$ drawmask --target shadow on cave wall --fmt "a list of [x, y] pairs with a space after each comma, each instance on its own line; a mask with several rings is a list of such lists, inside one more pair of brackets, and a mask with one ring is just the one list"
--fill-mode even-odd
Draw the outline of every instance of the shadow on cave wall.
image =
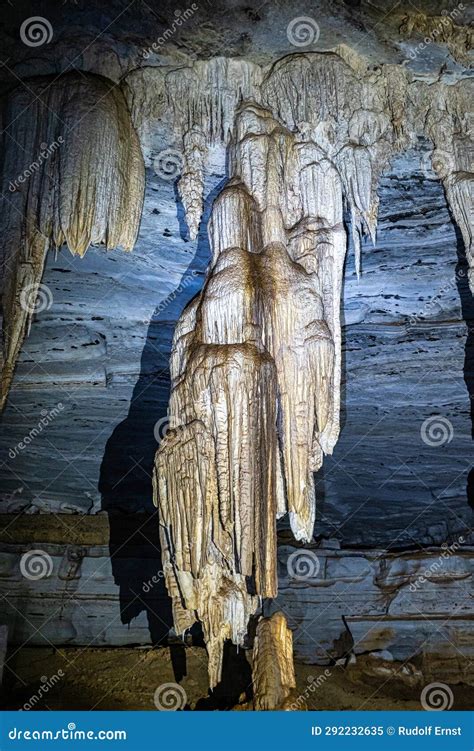
[[[107, 442], [100, 469], [99, 484], [102, 510], [108, 513], [110, 530], [109, 548], [114, 579], [119, 588], [121, 623], [128, 624], [142, 612], [146, 612], [152, 644], [166, 644], [172, 620], [171, 602], [167, 593], [162, 573], [158, 510], [153, 506], [152, 489], [152, 469], [159, 438], [163, 431], [155, 429], [156, 424], [166, 416], [169, 396], [169, 357], [175, 324], [184, 307], [201, 288], [210, 254], [207, 232], [207, 225], [213, 201], [222, 188], [224, 180], [207, 197], [199, 233], [196, 254], [177, 287], [155, 310], [148, 328], [146, 342], [141, 357], [139, 378], [134, 387], [127, 416], [113, 431]], [[177, 680], [185, 674], [184, 648], [176, 645], [172, 649], [172, 657]], [[176, 197], [180, 235], [185, 239], [186, 228], [183, 205]]]
[[[467, 334], [465, 344], [465, 350], [463, 370], [463, 375], [470, 401], [471, 436], [474, 440], [474, 298], [469, 288], [468, 275], [468, 265], [464, 243], [460, 232], [453, 219], [457, 243], [457, 259], [455, 277], [461, 305], [462, 315], [467, 327]], [[474, 509], [474, 467], [472, 467], [468, 475], [466, 492], [469, 506]]]

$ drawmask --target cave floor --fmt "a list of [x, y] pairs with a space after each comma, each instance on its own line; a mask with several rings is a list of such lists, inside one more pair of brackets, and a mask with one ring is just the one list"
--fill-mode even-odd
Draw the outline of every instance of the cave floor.
[[[154, 695], [157, 688], [167, 683], [176, 683], [177, 677], [186, 694], [185, 710], [248, 709], [250, 668], [243, 652], [229, 665], [227, 685], [220, 685], [212, 695], [208, 694], [206, 652], [201, 647], [180, 647], [172, 648], [68, 648], [24, 647], [16, 652], [11, 647], [4, 676], [3, 704], [6, 709], [19, 709], [23, 707], [41, 710], [155, 710]], [[341, 666], [326, 667], [296, 664], [297, 696], [302, 696], [309, 710], [420, 710], [420, 693], [423, 685], [415, 685], [383, 671], [377, 676], [362, 657], [345, 669]], [[474, 688], [461, 684], [451, 686], [454, 696], [453, 709], [468, 709], [472, 706]], [[393, 673], [400, 671], [401, 663], [393, 663]]]

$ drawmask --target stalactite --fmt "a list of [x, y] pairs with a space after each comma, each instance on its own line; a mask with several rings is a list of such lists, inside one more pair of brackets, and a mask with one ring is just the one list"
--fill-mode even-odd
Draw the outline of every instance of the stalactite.
[[153, 138], [165, 109], [166, 102], [165, 81], [165, 75], [162, 69], [154, 67], [144, 67], [130, 72], [123, 80], [121, 85], [130, 113], [133, 125], [139, 137], [145, 164], [148, 168], [152, 164]]
[[107, 248], [121, 247], [125, 250], [132, 250], [139, 228], [144, 190], [144, 169], [138, 138], [132, 126], [125, 100], [119, 88], [99, 76], [71, 73], [52, 80], [46, 78], [33, 80], [13, 92], [6, 103], [2, 187], [5, 198], [2, 221], [3, 335], [2, 408], [6, 400], [19, 351], [35, 310], [37, 294], [48, 248], [58, 248], [65, 243], [73, 254], [84, 255], [89, 245], [103, 245]]
[[293, 532], [298, 539], [310, 540], [314, 523], [315, 503], [312, 473], [321, 465], [323, 450], [331, 451], [338, 434], [338, 388], [335, 350], [340, 348], [338, 311], [346, 239], [342, 225], [342, 184], [333, 166], [327, 164], [315, 145], [300, 139], [275, 121], [269, 112], [252, 103], [238, 109], [230, 159], [233, 176], [214, 204], [210, 225], [213, 265], [202, 295], [185, 310], [174, 337], [172, 361], [171, 429], [165, 436], [157, 456], [155, 491], [161, 514], [161, 532], [167, 582], [173, 597], [176, 629], [181, 632], [192, 624], [196, 613], [203, 624], [210, 657], [209, 668], [211, 686], [219, 681], [224, 639], [244, 644], [249, 617], [257, 610], [261, 598], [276, 596], [276, 517], [288, 511]]
[[[210, 684], [214, 687], [220, 678], [224, 640], [245, 644], [249, 617], [257, 612], [262, 599], [277, 594], [275, 520], [287, 512], [294, 537], [304, 542], [312, 538], [315, 516], [314, 472], [320, 468], [324, 454], [331, 453], [339, 435], [341, 360], [340, 300], [347, 241], [343, 217], [344, 199], [350, 207], [357, 265], [360, 257], [360, 236], [366, 232], [375, 240], [378, 200], [377, 181], [394, 153], [408, 143], [411, 133], [403, 118], [408, 76], [392, 67], [363, 75], [337, 55], [302, 55], [287, 56], [269, 69], [252, 101], [220, 100], [221, 90], [207, 91], [203, 100], [192, 98], [184, 118], [188, 151], [193, 148], [193, 134], [207, 134], [208, 141], [224, 134], [223, 125], [234, 111], [233, 135], [229, 145], [229, 181], [213, 205], [209, 226], [212, 260], [204, 290], [183, 313], [176, 330], [171, 357], [172, 390], [169, 409], [171, 427], [157, 453], [154, 500], [160, 509], [165, 576], [173, 601], [176, 631], [183, 632], [198, 618], [202, 622], [209, 655]], [[199, 146], [197, 168], [188, 170], [180, 188], [195, 232], [199, 209], [203, 164]], [[173, 96], [182, 107], [184, 97]]]
[[205, 134], [195, 126], [183, 136], [183, 145], [184, 153], [182, 174], [179, 180], [178, 186], [188, 223], [191, 239], [196, 239], [203, 209], [204, 177], [204, 163], [207, 150]]
[[[362, 236], [376, 237], [379, 179], [391, 158], [423, 132], [434, 144], [433, 161], [466, 244], [468, 262], [474, 273], [468, 84], [419, 83], [401, 66], [371, 67], [346, 47], [334, 52], [288, 55], [267, 68], [242, 60], [218, 58], [183, 68], [133, 71], [118, 89], [97, 76], [73, 74], [17, 91], [9, 98], [3, 187], [8, 199], [2, 261], [5, 269], [3, 401], [10, 383], [16, 358], [30, 321], [48, 247], [65, 244], [81, 256], [90, 244], [131, 249], [136, 238], [143, 196], [143, 163], [133, 122], [149, 164], [153, 155], [156, 124], [164, 119], [181, 151], [183, 167], [178, 185], [192, 239], [196, 237], [201, 219], [208, 147], [218, 142], [228, 147], [228, 182], [214, 203], [209, 228], [212, 257], [204, 289], [184, 310], [176, 328], [171, 357], [170, 427], [157, 452], [154, 482], [166, 581], [172, 600], [176, 632], [183, 633], [199, 618], [208, 648], [210, 685], [215, 687], [221, 676], [224, 641], [246, 645], [249, 619], [260, 611], [262, 600], [277, 595], [276, 519], [287, 513], [294, 537], [304, 543], [312, 539], [316, 505], [313, 475], [336, 444], [339, 433], [341, 362], [340, 298], [347, 243], [343, 207], [348, 206], [357, 273], [360, 269]], [[292, 638], [281, 616], [261, 620], [257, 628], [254, 675], [258, 708], [283, 705], [292, 681], [288, 665]], [[279, 645], [274, 679], [270, 674], [267, 644]], [[21, 293], [30, 287], [33, 306], [22, 305]], [[28, 180], [19, 175], [18, 148], [18, 143]], [[36, 155], [47, 147], [47, 156], [34, 168]]]
[[424, 125], [425, 131], [434, 144], [431, 160], [434, 172], [443, 183], [450, 209], [462, 235], [469, 269], [469, 281], [471, 290], [474, 294], [474, 174], [471, 103], [473, 99], [474, 89], [472, 82], [466, 80], [452, 86], [437, 84], [421, 87], [421, 93], [424, 99], [425, 120]]
[[[361, 238], [365, 235], [375, 238], [378, 205], [377, 186], [381, 174], [393, 154], [407, 143], [407, 129], [403, 128], [408, 75], [401, 67], [386, 65], [374, 73], [348, 48], [341, 46], [336, 52], [296, 54], [285, 57], [266, 70], [248, 62], [219, 58], [195, 63], [192, 67], [172, 70], [165, 76], [165, 89], [172, 115], [172, 123], [177, 141], [181, 146], [187, 177], [181, 177], [180, 188], [192, 236], [196, 233], [197, 217], [202, 201], [201, 187], [206, 160], [204, 147], [190, 146], [190, 133], [203, 133], [208, 144], [219, 140], [227, 146], [239, 101], [252, 100], [269, 109], [278, 120], [288, 128], [306, 135], [337, 167], [343, 181], [346, 199], [350, 206], [356, 266], [359, 272]], [[192, 166], [193, 159], [186, 156], [193, 153], [199, 158], [197, 168]]]
[[225, 143], [229, 140], [233, 127], [235, 109], [241, 100], [257, 98], [262, 74], [260, 66], [247, 61], [221, 57], [216, 57], [206, 61], [196, 61], [192, 67], [180, 68], [169, 71], [166, 77], [165, 88], [169, 105], [172, 111], [177, 134], [181, 135], [197, 125], [205, 133], [211, 143], [222, 139]]

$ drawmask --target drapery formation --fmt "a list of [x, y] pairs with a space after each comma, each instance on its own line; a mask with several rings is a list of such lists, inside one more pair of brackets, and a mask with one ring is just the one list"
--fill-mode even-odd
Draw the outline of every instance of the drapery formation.
[[125, 99], [120, 89], [101, 77], [89, 74], [72, 73], [52, 79], [44, 78], [36, 79], [17, 89], [8, 97], [3, 115], [4, 120], [2, 185], [3, 201], [0, 256], [3, 291], [3, 363], [0, 408], [5, 404], [19, 351], [37, 306], [37, 298], [48, 248], [60, 248], [65, 243], [73, 254], [83, 256], [90, 245], [103, 245], [109, 248], [121, 247], [130, 251], [135, 243], [141, 217], [144, 189], [144, 170], [139, 141], [131, 122]]

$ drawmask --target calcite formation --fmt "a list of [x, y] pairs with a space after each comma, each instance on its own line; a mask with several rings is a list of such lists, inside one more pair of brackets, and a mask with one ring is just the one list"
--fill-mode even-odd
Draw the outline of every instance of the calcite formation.
[[144, 169], [140, 146], [121, 90], [102, 77], [89, 74], [71, 73], [53, 79], [40, 77], [17, 89], [9, 96], [3, 115], [5, 124], [2, 187], [4, 199], [1, 230], [1, 276], [3, 283], [3, 358], [1, 408], [5, 403], [20, 348], [38, 304], [37, 299], [47, 251], [66, 244], [72, 253], [82, 256], [90, 245], [104, 245], [107, 249], [118, 247], [131, 251], [138, 233], [144, 192]]
[[423, 88], [421, 92], [422, 100], [425, 105], [421, 111], [426, 112], [424, 124], [425, 131], [433, 143], [432, 164], [434, 171], [443, 184], [450, 209], [462, 235], [469, 269], [469, 282], [471, 290], [474, 294], [474, 147], [472, 137], [472, 102], [474, 91], [473, 83], [461, 82], [449, 87], [438, 84]]
[[261, 618], [258, 624], [254, 643], [253, 656], [252, 677], [254, 693], [254, 709], [259, 710], [268, 710], [291, 709], [290, 697], [296, 685], [293, 661], [293, 638], [292, 633], [287, 624], [285, 616], [280, 612], [275, 612], [272, 616]]
[[[176, 631], [183, 633], [197, 618], [202, 622], [208, 649], [211, 687], [220, 679], [224, 640], [245, 644], [249, 619], [258, 612], [262, 599], [276, 597], [276, 519], [287, 513], [295, 539], [307, 542], [312, 538], [315, 515], [313, 473], [321, 467], [324, 454], [331, 453], [338, 438], [341, 370], [340, 297], [347, 241], [343, 203], [348, 207], [358, 269], [360, 265], [360, 240], [365, 233], [375, 238], [378, 205], [377, 182], [392, 155], [409, 143], [410, 125], [404, 114], [409, 81], [403, 71], [390, 65], [382, 72], [360, 75], [341, 55], [299, 55], [285, 57], [265, 73], [240, 68], [235, 90], [254, 92], [245, 102], [222, 96], [230, 84], [207, 91], [198, 107], [199, 88], [172, 98], [181, 106], [190, 105], [185, 116], [184, 151], [191, 133], [207, 132], [208, 139], [225, 138], [231, 110], [234, 114], [233, 132], [228, 144], [229, 180], [215, 202], [209, 224], [212, 258], [205, 289], [185, 310], [176, 328], [171, 361], [170, 430], [161, 445], [156, 460], [155, 497], [160, 510], [165, 576], [173, 601]], [[202, 187], [202, 162], [198, 160], [195, 181], [186, 169], [180, 184], [184, 207], [191, 207], [191, 227], [195, 233], [199, 208], [196, 191]], [[195, 71], [180, 78], [180, 86], [191, 85]], [[217, 78], [215, 61], [206, 76]], [[219, 71], [222, 79], [229, 71], [228, 64]], [[178, 80], [174, 77], [166, 82], [172, 89]]]
[[[474, 265], [472, 246], [472, 220], [473, 206], [472, 123], [470, 115], [473, 87], [468, 78], [453, 82], [419, 80], [402, 65], [369, 66], [361, 56], [343, 44], [329, 52], [305, 52], [285, 56], [266, 68], [249, 61], [217, 57], [175, 69], [145, 69], [127, 75], [123, 85], [132, 107], [132, 116], [139, 131], [145, 153], [150, 151], [149, 122], [159, 117], [166, 118], [183, 162], [179, 191], [187, 215], [191, 238], [196, 236], [202, 206], [208, 146], [218, 142], [229, 145], [237, 109], [242, 101], [252, 101], [268, 109], [281, 124], [313, 141], [339, 172], [349, 212], [350, 228], [356, 258], [356, 269], [360, 270], [362, 238], [366, 235], [375, 241], [378, 203], [377, 184], [394, 154], [416, 144], [419, 137], [427, 137], [433, 143], [432, 164], [435, 172], [443, 182], [450, 207], [463, 235], [470, 266]], [[407, 17], [403, 23], [404, 33], [411, 35], [420, 20]], [[445, 17], [439, 28], [445, 36], [447, 28], [454, 28], [451, 20]], [[151, 115], [144, 118], [143, 110]]]
[[[354, 75], [340, 58], [321, 59], [295, 55], [270, 72], [262, 88], [265, 107], [253, 101], [242, 102], [236, 109], [233, 135], [229, 147], [230, 180], [214, 203], [209, 228], [213, 258], [204, 290], [185, 310], [176, 328], [171, 361], [170, 429], [160, 447], [156, 460], [155, 495], [160, 511], [165, 578], [173, 600], [175, 628], [181, 634], [198, 618], [202, 623], [208, 648], [210, 684], [214, 687], [220, 678], [224, 640], [245, 644], [249, 618], [257, 612], [262, 599], [277, 595], [276, 556], [276, 519], [287, 513], [295, 538], [307, 543], [312, 537], [315, 515], [313, 473], [321, 467], [324, 453], [331, 453], [338, 438], [341, 366], [340, 297], [347, 240], [344, 226], [343, 199], [350, 205], [354, 235], [375, 231], [378, 175], [400, 141], [396, 91], [384, 84], [380, 91], [358, 91], [358, 97], [374, 109], [353, 112], [353, 88], [359, 88]], [[293, 84], [302, 80], [301, 91]]]
[[[291, 54], [265, 68], [249, 61], [217, 58], [178, 68], [133, 70], [119, 88], [96, 76], [73, 74], [50, 81], [38, 80], [10, 97], [6, 120], [12, 124], [7, 138], [22, 146], [29, 180], [16, 180], [18, 150], [7, 144], [4, 191], [10, 199], [5, 228], [4, 398], [17, 355], [34, 310], [19, 298], [31, 287], [34, 302], [48, 248], [64, 244], [81, 256], [90, 244], [131, 249], [138, 229], [143, 191], [143, 166], [137, 134], [149, 165], [153, 155], [155, 131], [165, 123], [182, 162], [177, 186], [192, 239], [197, 236], [204, 205], [205, 177], [212, 145], [228, 147], [228, 182], [214, 203], [209, 229], [212, 257], [204, 289], [183, 312], [175, 333], [171, 362], [170, 427], [156, 458], [155, 499], [159, 506], [166, 581], [173, 600], [175, 628], [180, 634], [200, 619], [208, 646], [211, 687], [220, 680], [224, 640], [246, 643], [249, 620], [260, 611], [263, 599], [277, 596], [276, 553], [276, 519], [287, 513], [296, 540], [311, 541], [315, 516], [313, 475], [338, 439], [341, 369], [340, 299], [348, 228], [360, 271], [362, 237], [376, 238], [378, 201], [377, 184], [393, 156], [426, 135], [433, 144], [432, 165], [444, 185], [451, 210], [464, 238], [469, 265], [474, 268], [472, 237], [472, 174], [468, 83], [418, 82], [400, 65], [371, 66], [343, 46], [332, 52]], [[48, 154], [37, 168], [30, 168], [39, 147]], [[256, 629], [264, 636], [267, 622]]]

